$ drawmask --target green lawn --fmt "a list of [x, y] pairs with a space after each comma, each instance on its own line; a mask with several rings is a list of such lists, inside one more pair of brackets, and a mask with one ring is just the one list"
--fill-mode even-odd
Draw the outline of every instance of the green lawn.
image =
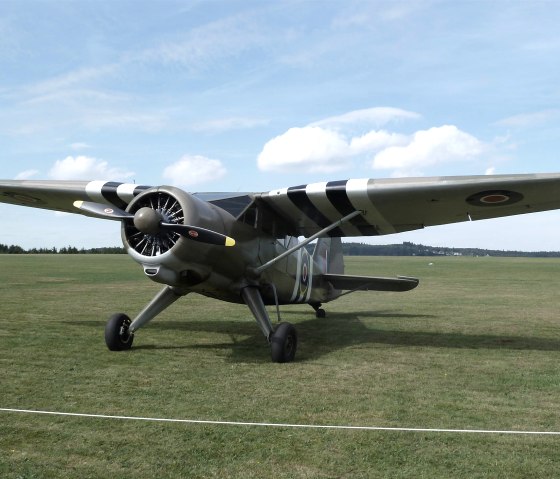
[[[0, 407], [114, 415], [261, 422], [409, 427], [560, 431], [560, 301], [557, 292], [560, 281], [560, 260], [512, 258], [347, 258], [347, 272], [356, 274], [420, 276], [420, 287], [408, 293], [355, 293], [325, 306], [327, 318], [318, 320], [309, 306], [282, 306], [283, 319], [297, 325], [300, 342], [295, 363], [273, 365], [265, 340], [247, 309], [193, 295], [182, 299], [137, 334], [132, 351], [114, 353], [106, 349], [103, 337], [104, 322], [112, 312], [122, 311], [134, 315], [159, 290], [127, 256], [0, 256]], [[0, 412], [0, 478], [192, 477], [335, 477], [469, 477], [509, 478], [554, 477], [560, 469], [560, 437], [373, 431], [277, 429], [234, 426], [133, 422], [120, 420], [45, 416]]]

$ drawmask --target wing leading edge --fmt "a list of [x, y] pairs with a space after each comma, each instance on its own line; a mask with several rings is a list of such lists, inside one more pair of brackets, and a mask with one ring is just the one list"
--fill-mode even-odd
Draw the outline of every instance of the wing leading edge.
[[383, 179], [362, 179], [317, 183], [270, 191], [257, 196], [269, 206], [285, 221], [290, 222], [297, 234], [308, 237], [353, 211], [360, 210], [361, 214], [330, 232], [330, 236], [360, 236], [381, 235], [402, 232], [437, 225], [551, 210], [560, 208], [560, 174], [534, 174], [530, 175], [504, 175]]

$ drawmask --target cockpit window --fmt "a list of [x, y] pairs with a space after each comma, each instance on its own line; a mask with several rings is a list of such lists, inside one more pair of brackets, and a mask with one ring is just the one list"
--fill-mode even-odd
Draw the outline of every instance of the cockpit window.
[[247, 195], [238, 196], [212, 200], [209, 202], [223, 209], [229, 213], [237, 219], [241, 214], [251, 203], [253, 201], [251, 197]]

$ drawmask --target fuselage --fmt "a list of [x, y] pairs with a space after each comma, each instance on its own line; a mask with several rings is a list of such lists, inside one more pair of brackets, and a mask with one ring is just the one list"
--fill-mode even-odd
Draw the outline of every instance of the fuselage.
[[258, 286], [265, 304], [320, 303], [333, 299], [335, 295], [327, 283], [320, 276], [327, 271], [328, 249], [323, 247], [311, 254], [303, 246], [260, 272], [256, 272], [258, 268], [298, 245], [298, 238], [290, 236], [277, 237], [266, 232], [261, 225], [259, 211], [236, 218], [222, 208], [172, 187], [161, 187], [141, 194], [126, 209], [134, 213], [140, 208], [152, 208], [170, 221], [176, 218], [183, 224], [195, 224], [235, 239], [235, 246], [227, 247], [194, 240], [188, 237], [161, 232], [142, 233], [129, 223], [123, 223], [122, 240], [130, 256], [143, 267], [145, 274], [154, 281], [171, 286], [180, 294], [192, 292], [230, 302], [243, 303], [241, 291], [248, 286]]
[[251, 271], [289, 249], [298, 243], [297, 238], [289, 237], [280, 240], [260, 234], [253, 230], [251, 235], [246, 235], [241, 241], [237, 235], [236, 246], [230, 248], [194, 243], [187, 240], [180, 240], [176, 246], [183, 248], [180, 258], [172, 251], [150, 258], [142, 257], [129, 247], [128, 253], [143, 267], [145, 273], [151, 280], [172, 286], [185, 293], [194, 292], [220, 300], [242, 304], [241, 291], [246, 286], [258, 286], [266, 304], [321, 303], [334, 299], [332, 292], [321, 276], [326, 270], [326, 258], [311, 255], [304, 246], [270, 267], [257, 277], [252, 276]]

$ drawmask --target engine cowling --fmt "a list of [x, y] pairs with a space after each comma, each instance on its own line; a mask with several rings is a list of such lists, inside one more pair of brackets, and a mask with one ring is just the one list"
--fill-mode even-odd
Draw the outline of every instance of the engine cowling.
[[[136, 220], [135, 222], [123, 222], [121, 233], [123, 244], [134, 260], [143, 266], [146, 275], [154, 281], [174, 286], [187, 286], [202, 282], [210, 275], [212, 267], [207, 261], [201, 261], [213, 246], [196, 241], [192, 241], [176, 232], [167, 230], [160, 230], [156, 227], [140, 225]], [[169, 186], [164, 186], [147, 190], [133, 199], [125, 210], [133, 215], [142, 210], [138, 217], [144, 217], [147, 224], [157, 218], [166, 223], [186, 224], [193, 225], [226, 234], [227, 224], [231, 224], [233, 218], [227, 218], [229, 214], [209, 203], [201, 200], [178, 188]], [[189, 232], [192, 236], [197, 235], [195, 231]]]

